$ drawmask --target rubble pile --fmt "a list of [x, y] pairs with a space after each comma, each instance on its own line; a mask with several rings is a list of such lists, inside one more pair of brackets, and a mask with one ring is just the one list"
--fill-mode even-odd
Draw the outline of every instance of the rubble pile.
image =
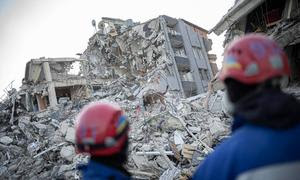
[[[107, 92], [111, 95], [120, 92], [120, 88], [125, 88], [126, 90], [124, 96], [143, 96], [147, 91], [152, 90], [156, 92], [160, 92], [165, 90], [167, 85], [167, 75], [172, 73], [168, 71], [167, 66], [170, 60], [167, 56], [165, 49], [165, 41], [163, 33], [160, 26], [160, 20], [157, 18], [140, 25], [137, 25], [133, 27], [125, 24], [122, 33], [115, 29], [115, 24], [109, 24], [110, 29], [109, 33], [104, 34], [105, 29], [101, 29], [93, 36], [89, 39], [89, 45], [81, 57], [83, 59], [88, 59], [88, 78], [93, 87], [96, 84], [102, 88], [121, 85], [119, 87], [113, 88], [117, 92]], [[99, 97], [108, 96], [103, 94]], [[102, 22], [100, 22], [100, 28]]]
[[[229, 135], [231, 122], [229, 117], [231, 110], [229, 105], [224, 97], [224, 92], [219, 90], [223, 88], [215, 79], [208, 83], [213, 77], [213, 64], [207, 57], [215, 57], [208, 54], [211, 44], [206, 35], [207, 31], [187, 21], [166, 16], [161, 16], [143, 23], [135, 23], [130, 20], [104, 18], [99, 22], [97, 31], [89, 40], [88, 47], [81, 55], [79, 59], [73, 58], [45, 58], [33, 59], [27, 63], [25, 77], [20, 91], [13, 89], [7, 90], [7, 97], [0, 102], [0, 178], [7, 179], [80, 179], [80, 175], [76, 168], [79, 164], [87, 162], [89, 156], [76, 154], [75, 149], [75, 127], [76, 115], [80, 112], [81, 108], [91, 102], [98, 101], [111, 102], [119, 104], [127, 116], [130, 123], [128, 158], [126, 168], [132, 175], [134, 179], [188, 179], [207, 155], [213, 151], [214, 147]], [[289, 88], [285, 90], [299, 98], [299, 85]], [[186, 41], [192, 37], [193, 41]]]
[[[128, 168], [132, 174], [139, 178], [147, 176], [155, 179], [159, 178], [166, 179], [176, 179], [180, 177], [184, 179], [190, 177], [198, 164], [203, 160], [205, 156], [213, 150], [214, 146], [227, 136], [229, 132], [230, 120], [224, 116], [220, 109], [216, 112], [207, 111], [203, 105], [204, 95], [196, 97], [200, 99], [185, 99], [177, 98], [168, 94], [165, 97], [167, 107], [163, 110], [158, 104], [151, 113], [141, 110], [130, 114], [131, 127], [130, 138], [130, 152]], [[217, 97], [218, 99], [214, 105], [220, 107], [221, 99]], [[218, 95], [214, 95], [209, 105], [213, 105], [213, 99]]]
[[[20, 91], [13, 91], [0, 105], [0, 160], [0, 177], [7, 179], [13, 178], [36, 179], [48, 178], [61, 179], [81, 179], [76, 166], [87, 161], [89, 157], [75, 154], [74, 138], [75, 132], [74, 127], [76, 116], [84, 105], [96, 101], [107, 101], [119, 104], [126, 114], [130, 122], [129, 147], [129, 155], [126, 167], [135, 179], [185, 179], [191, 176], [195, 168], [214, 147], [229, 134], [230, 121], [222, 111], [222, 91], [203, 93], [212, 74], [207, 57], [207, 50], [211, 44], [202, 37], [193, 42], [194, 50], [201, 59], [201, 68], [191, 64], [195, 59], [189, 59], [184, 49], [183, 39], [187, 36], [183, 30], [187, 29], [186, 21], [161, 16], [141, 24], [126, 20], [103, 18], [98, 25], [98, 31], [89, 40], [88, 46], [79, 59], [69, 58], [46, 58], [34, 59], [27, 63], [23, 85]], [[77, 61], [80, 65], [79, 72], [75, 75], [67, 73]], [[201, 28], [192, 25], [194, 29], [198, 28], [198, 34], [189, 29], [189, 33], [198, 39]], [[177, 23], [177, 30], [182, 30], [182, 35], [173, 29]], [[192, 79], [200, 77], [200, 72], [203, 79]], [[197, 71], [190, 70], [195, 67]]]
[[56, 109], [49, 109], [45, 111], [37, 113], [29, 112], [20, 114], [16, 113], [13, 122], [10, 121], [10, 113], [5, 113], [12, 110], [1, 110], [0, 116], [6, 118], [1, 118], [0, 139], [0, 156], [1, 160], [0, 173], [0, 177], [7, 179], [18, 179], [22, 178], [27, 179], [56, 178], [64, 177], [68, 178], [71, 177], [76, 179], [75, 169], [81, 157], [80, 155], [75, 156], [74, 141], [74, 116], [77, 114], [78, 110], [73, 108], [73, 105], [70, 101], [68, 104], [62, 105]]
[[[90, 99], [84, 99], [79, 102], [68, 101], [54, 109], [49, 108], [41, 112], [30, 112], [15, 114], [13, 122], [10, 121], [11, 107], [7, 107], [1, 106], [0, 151], [1, 163], [0, 172], [0, 176], [4, 178], [24, 178], [28, 179], [55, 178], [60, 178], [77, 179], [80, 177], [76, 169], [77, 165], [86, 161], [87, 157], [75, 154], [74, 141], [74, 128], [75, 118], [81, 107], [93, 101], [106, 101], [118, 103], [125, 111], [131, 124], [129, 156], [127, 167], [134, 177], [142, 179], [155, 179], [159, 177], [163, 174], [167, 174], [171, 172], [172, 176], [189, 176], [195, 168], [220, 140], [227, 136], [230, 123], [220, 110], [220, 107], [212, 108], [215, 112], [207, 111], [202, 105], [207, 94], [203, 94], [187, 99], [183, 99], [170, 93], [166, 93], [164, 97], [165, 105], [160, 103], [152, 104], [150, 109], [146, 111], [138, 98], [133, 99], [127, 95], [127, 89], [119, 86], [120, 85], [110, 86], [110, 89], [104, 89], [97, 91]], [[221, 96], [216, 95], [211, 97], [210, 106], [220, 106]], [[108, 94], [111, 92], [120, 92]]]
[[[94, 36], [90, 38], [88, 47], [81, 57], [84, 59], [89, 59], [89, 75], [94, 78], [99, 77], [103, 79], [114, 78], [125, 75], [129, 78], [134, 79], [139, 74], [144, 75], [149, 73], [153, 67], [156, 67], [160, 64], [165, 64], [166, 55], [162, 54], [164, 52], [163, 48], [164, 38], [160, 30], [159, 19], [154, 19], [146, 22], [146, 25], [139, 25], [132, 27], [127, 27], [127, 30], [121, 34], [117, 34], [116, 30], [112, 29], [108, 35], [103, 34], [104, 29], [100, 29]], [[143, 31], [146, 26], [147, 30]]]

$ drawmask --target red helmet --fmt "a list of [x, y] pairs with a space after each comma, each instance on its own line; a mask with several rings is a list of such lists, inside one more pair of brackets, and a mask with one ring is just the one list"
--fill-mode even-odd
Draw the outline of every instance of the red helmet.
[[274, 77], [279, 77], [289, 75], [290, 71], [288, 63], [288, 59], [286, 55], [282, 49], [278, 46], [276, 42], [272, 40], [265, 36], [257, 34], [250, 34], [242, 37], [234, 41], [229, 45], [225, 51], [224, 58], [223, 66], [219, 76], [219, 78], [223, 81], [228, 78], [232, 78], [243, 83], [248, 84], [254, 84], [261, 83], [265, 81]]
[[127, 140], [128, 140], [128, 136], [129, 124], [120, 107], [116, 105], [113, 105], [108, 103], [104, 103], [96, 102], [98, 103], [93, 103], [85, 107], [80, 113], [77, 118], [76, 131], [76, 144], [77, 152], [81, 153], [83, 152], [88, 153], [93, 156], [107, 156], [112, 155], [118, 153], [122, 151]]

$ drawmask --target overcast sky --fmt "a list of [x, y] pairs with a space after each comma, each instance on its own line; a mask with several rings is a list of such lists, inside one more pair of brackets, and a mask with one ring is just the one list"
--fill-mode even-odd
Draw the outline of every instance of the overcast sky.
[[[42, 57], [78, 57], [74, 54], [83, 52], [87, 46], [88, 39], [95, 31], [91, 24], [92, 18], [99, 22], [103, 16], [124, 19], [132, 19], [136, 22], [143, 22], [163, 14], [177, 18], [182, 18], [209, 30], [215, 25], [233, 4], [235, 0], [141, 0], [50, 0], [0, 0], [0, 81], [0, 95], [3, 93], [3, 89], [13, 80], [15, 80], [14, 86], [19, 87], [24, 76], [26, 63], [31, 59]], [[218, 55], [218, 62], [221, 62], [222, 47], [223, 35], [217, 36], [211, 33], [210, 37], [214, 43], [212, 52]]]

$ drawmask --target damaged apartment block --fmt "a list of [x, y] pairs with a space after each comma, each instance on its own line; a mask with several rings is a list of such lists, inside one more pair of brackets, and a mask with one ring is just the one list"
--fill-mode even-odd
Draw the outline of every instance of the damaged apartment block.
[[[27, 63], [25, 76], [21, 90], [21, 102], [28, 111], [38, 111], [46, 109], [49, 106], [54, 107], [58, 104], [66, 101], [78, 99], [89, 96], [94, 92], [100, 89], [109, 89], [111, 82], [118, 81], [122, 81], [126, 82], [122, 88], [126, 88], [128, 97], [134, 97], [157, 100], [157, 96], [164, 95], [168, 90], [182, 97], [190, 97], [207, 91], [209, 82], [217, 72], [217, 67], [215, 63], [216, 56], [207, 52], [211, 50], [212, 42], [207, 36], [208, 31], [183, 19], [176, 19], [164, 15], [148, 21], [144, 23], [135, 23], [130, 19], [125, 21], [120, 19], [104, 18], [99, 22], [96, 28], [96, 21], [92, 22], [97, 31], [89, 40], [88, 48], [81, 55], [80, 59], [70, 58], [47, 58], [33, 59]], [[118, 91], [100, 95], [105, 96], [117, 93]], [[148, 102], [151, 104], [156, 102]]]
[[34, 111], [43, 110], [47, 108], [48, 106], [55, 107], [57, 104], [67, 100], [73, 100], [87, 96], [87, 81], [85, 73], [84, 66], [85, 60], [76, 59], [72, 58], [42, 58], [38, 59], [33, 59], [27, 63], [26, 68], [25, 77], [23, 80], [20, 94], [22, 98], [21, 98], [24, 105], [28, 111]]
[[[98, 24], [97, 33], [90, 38], [88, 47], [81, 56], [81, 59], [87, 59], [89, 63], [88, 66], [88, 76], [92, 83], [94, 88], [104, 87], [103, 86], [107, 80], [116, 79], [122, 77], [129, 81], [134, 82], [131, 87], [128, 87], [133, 95], [140, 97], [150, 91], [164, 93], [168, 86], [170, 91], [177, 92], [182, 97], [190, 97], [205, 92], [208, 87], [208, 83], [212, 78], [217, 70], [215, 63], [215, 56], [207, 54], [211, 49], [212, 42], [207, 37], [208, 31], [183, 19], [177, 19], [166, 16], [159, 16], [159, 17], [148, 21], [144, 23], [135, 23], [130, 20], [123, 21], [119, 19], [103, 18]], [[95, 20], [92, 25], [96, 26]]]
[[241, 0], [237, 0], [235, 4], [213, 29], [211, 31], [219, 35], [226, 30], [224, 45], [225, 46], [233, 39], [246, 33], [265, 33], [278, 42], [280, 46], [284, 48], [288, 55], [292, 71], [290, 78], [283, 84], [292, 83], [299, 83], [300, 79], [300, 0], [278, 0], [274, 1], [268, 0], [257, 0], [253, 1]]

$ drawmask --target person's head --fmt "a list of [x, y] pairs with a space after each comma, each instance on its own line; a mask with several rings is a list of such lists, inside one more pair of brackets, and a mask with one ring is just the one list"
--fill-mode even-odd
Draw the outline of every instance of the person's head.
[[77, 117], [76, 128], [76, 149], [78, 153], [86, 153], [90, 154], [92, 158], [95, 157], [103, 157], [103, 158], [119, 156], [120, 154], [125, 157], [127, 150], [128, 142], [128, 138], [129, 124], [123, 112], [119, 106], [114, 104], [97, 102], [96, 103], [92, 103], [83, 108]]
[[284, 76], [288, 76], [290, 72], [288, 61], [287, 57], [283, 50], [278, 46], [276, 42], [263, 35], [257, 34], [250, 34], [242, 37], [236, 40], [229, 44], [225, 51], [224, 56], [223, 68], [222, 69], [219, 76], [220, 80], [223, 81], [226, 87], [229, 99], [233, 104], [237, 102], [248, 94], [262, 88], [280, 88], [280, 79]]

